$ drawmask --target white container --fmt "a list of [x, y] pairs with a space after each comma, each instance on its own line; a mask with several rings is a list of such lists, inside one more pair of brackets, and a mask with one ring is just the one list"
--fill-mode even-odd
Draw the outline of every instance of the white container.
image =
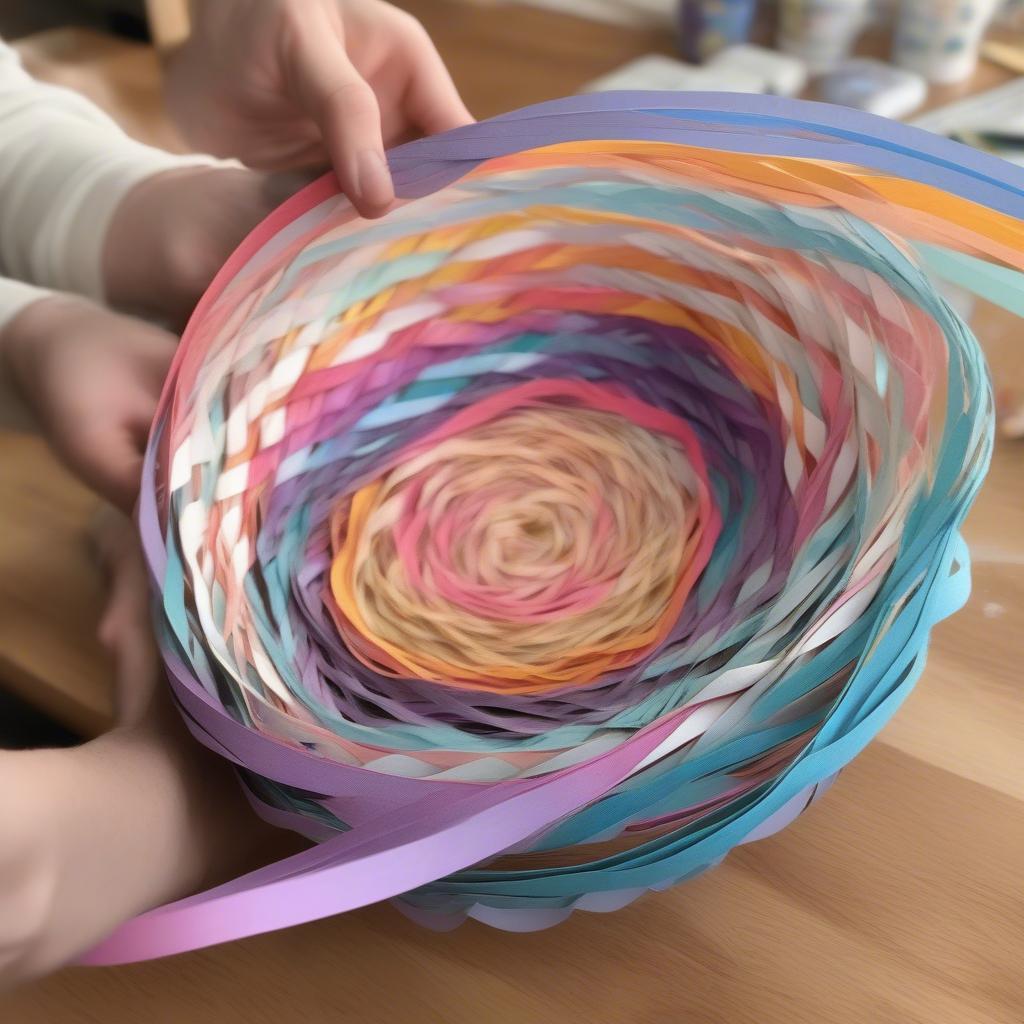
[[1000, 0], [902, 0], [899, 10], [893, 46], [893, 60], [900, 66], [918, 73], [934, 84], [953, 84], [969, 78], [976, 69], [981, 39], [1000, 5]]
[[765, 83], [766, 91], [779, 96], [795, 96], [805, 88], [807, 77], [807, 69], [805, 63], [792, 56], [781, 54], [776, 51], [749, 44], [739, 44], [722, 50], [703, 66], [714, 71], [731, 71], [755, 75]]
[[829, 71], [846, 59], [858, 37], [871, 18], [874, 10], [872, 0], [780, 0], [777, 44], [779, 49], [803, 61], [814, 74]]
[[818, 98], [824, 101], [863, 110], [881, 116], [899, 120], [922, 105], [927, 97], [927, 84], [922, 76], [909, 70], [896, 68], [884, 62], [863, 58], [855, 58], [845, 62], [819, 79], [817, 83]]
[[762, 77], [743, 70], [690, 65], [658, 54], [651, 54], [634, 60], [587, 84], [582, 91], [595, 92], [626, 90], [737, 92], [759, 94], [767, 91], [767, 84]]

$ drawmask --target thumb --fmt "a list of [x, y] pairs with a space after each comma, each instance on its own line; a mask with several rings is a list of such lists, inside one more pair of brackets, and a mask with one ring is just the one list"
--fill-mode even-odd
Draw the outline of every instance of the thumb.
[[343, 190], [360, 214], [367, 217], [380, 216], [394, 201], [394, 190], [384, 154], [380, 110], [375, 94], [351, 62], [346, 52], [340, 25], [333, 24], [324, 16], [306, 18], [295, 27], [290, 47], [284, 51], [284, 78], [290, 83], [296, 101], [316, 123], [322, 133], [324, 144]]

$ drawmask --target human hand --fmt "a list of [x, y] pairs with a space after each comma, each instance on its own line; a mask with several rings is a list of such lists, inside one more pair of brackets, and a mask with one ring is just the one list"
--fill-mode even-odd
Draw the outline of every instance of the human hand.
[[220, 883], [300, 849], [300, 840], [257, 819], [232, 773], [229, 763], [197, 744], [189, 735], [163, 686], [148, 618], [148, 588], [137, 536], [124, 516], [105, 521], [95, 539], [111, 575], [111, 598], [101, 626], [102, 638], [116, 658], [116, 727], [94, 740], [72, 748], [0, 752], [0, 892], [0, 988], [44, 974], [86, 951], [122, 922], [149, 909]]
[[299, 174], [264, 174], [240, 168], [220, 167], [191, 167], [166, 171], [140, 182], [125, 195], [111, 219], [103, 249], [103, 274], [108, 302], [119, 308], [160, 317], [180, 329], [218, 270], [253, 227], [308, 180]]
[[149, 428], [177, 339], [170, 333], [140, 320], [110, 312], [86, 300], [56, 295], [31, 304], [11, 320], [0, 335], [0, 356], [6, 361], [11, 376], [31, 406], [56, 451], [83, 480], [125, 511], [133, 508], [139, 489], [143, 454]]
[[194, 5], [192, 36], [168, 62], [166, 89], [168, 107], [191, 145], [217, 155], [236, 156], [253, 168], [278, 169], [332, 163], [344, 193], [363, 216], [380, 216], [395, 198], [382, 148], [416, 134], [434, 134], [473, 121], [427, 33], [413, 17], [381, 0], [202, 0]]

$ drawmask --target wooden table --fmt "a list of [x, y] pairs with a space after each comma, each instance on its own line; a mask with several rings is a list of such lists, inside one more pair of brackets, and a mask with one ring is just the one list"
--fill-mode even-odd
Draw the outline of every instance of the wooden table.
[[[0, 1001], [4, 1024], [177, 1024], [184, 1021], [259, 1024], [366, 1022], [728, 1024], [1019, 1024], [1024, 1006], [1024, 903], [1019, 878], [1024, 845], [1024, 697], [1018, 680], [1024, 649], [1024, 445], [999, 444], [990, 477], [967, 525], [976, 585], [967, 609], [937, 628], [927, 671], [906, 705], [878, 739], [842, 776], [827, 798], [780, 836], [737, 850], [722, 867], [671, 893], [652, 896], [610, 917], [580, 913], [555, 930], [529, 935], [502, 934], [473, 923], [445, 936], [423, 932], [386, 906], [167, 961], [102, 971], [66, 970]], [[0, 434], [0, 678], [72, 726], [93, 733], [107, 721], [109, 669], [92, 636], [103, 590], [84, 539], [93, 499], [65, 475], [37, 442]], [[670, 48], [659, 34], [603, 26], [531, 9], [463, 7], [417, 0], [408, 4], [430, 28], [473, 110], [481, 116], [566, 93], [637, 54]], [[141, 137], [174, 146], [175, 137], [158, 113], [157, 66], [151, 51], [87, 34], [50, 33], [30, 46], [30, 63], [40, 73], [72, 82], [102, 100]], [[1024, 364], [1015, 348], [1015, 325], [984, 306], [974, 321], [999, 385], [1024, 390]], [[999, 83], [1001, 72], [984, 67], [971, 88]]]

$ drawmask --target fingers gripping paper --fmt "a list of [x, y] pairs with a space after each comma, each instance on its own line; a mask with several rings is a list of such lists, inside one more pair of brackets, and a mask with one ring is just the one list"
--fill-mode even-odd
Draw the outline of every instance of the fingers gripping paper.
[[614, 93], [546, 104], [398, 149], [390, 156], [401, 205], [379, 222], [360, 221], [327, 177], [293, 198], [247, 239], [193, 315], [161, 405], [148, 454], [141, 519], [158, 602], [158, 631], [175, 695], [195, 736], [236, 764], [259, 812], [318, 841], [304, 854], [129, 922], [88, 958], [96, 964], [154, 957], [321, 917], [387, 898], [425, 924], [447, 928], [470, 916], [510, 930], [546, 927], [578, 908], [607, 911], [705, 870], [738, 844], [773, 832], [801, 812], [893, 713], [921, 670], [930, 626], [966, 599], [968, 558], [957, 531], [989, 460], [993, 406], [981, 355], [969, 331], [936, 290], [942, 277], [1024, 313], [1024, 173], [931, 135], [840, 109], [760, 97]]

